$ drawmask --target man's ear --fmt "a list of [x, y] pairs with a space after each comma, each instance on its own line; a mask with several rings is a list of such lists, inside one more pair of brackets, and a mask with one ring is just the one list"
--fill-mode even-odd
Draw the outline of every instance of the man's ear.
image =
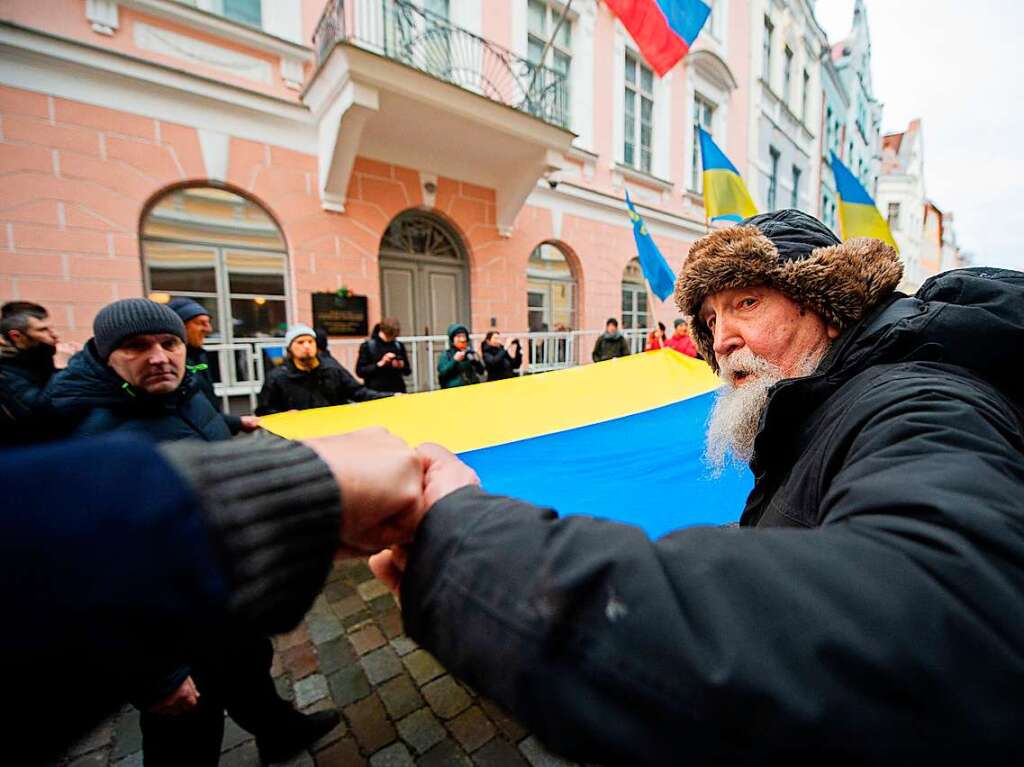
[[829, 339], [833, 340], [837, 338], [840, 334], [840, 330], [836, 325], [829, 324], [827, 327], [827, 332]]

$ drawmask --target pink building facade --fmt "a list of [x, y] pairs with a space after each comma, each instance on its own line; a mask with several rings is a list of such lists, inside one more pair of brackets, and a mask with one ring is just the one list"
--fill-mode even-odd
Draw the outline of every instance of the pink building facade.
[[706, 231], [693, 136], [695, 122], [708, 127], [739, 168], [747, 165], [750, 12], [743, 1], [718, 2], [709, 26], [687, 59], [661, 80], [653, 77], [620, 24], [597, 0], [578, 0], [564, 17], [561, 3], [541, 0], [263, 0], [10, 0], [0, 7], [0, 159], [5, 182], [0, 190], [0, 300], [32, 300], [47, 305], [63, 338], [84, 342], [96, 312], [112, 300], [133, 296], [193, 295], [217, 306], [219, 340], [248, 342], [277, 337], [285, 323], [313, 321], [312, 295], [344, 288], [367, 299], [370, 325], [386, 313], [401, 317], [404, 335], [441, 335], [450, 320], [510, 332], [598, 329], [612, 315], [637, 328], [677, 317], [674, 306], [651, 301], [631, 262], [636, 252], [623, 200], [628, 189], [667, 260], [678, 271], [692, 242]]

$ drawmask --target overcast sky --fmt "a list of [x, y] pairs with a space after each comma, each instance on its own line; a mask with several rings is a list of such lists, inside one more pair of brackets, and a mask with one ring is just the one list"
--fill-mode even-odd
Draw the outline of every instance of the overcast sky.
[[[1020, 31], [1024, 26], [1024, 2], [1015, 0], [865, 0], [871, 36], [875, 95], [884, 103], [883, 131], [901, 131], [916, 116], [923, 120], [926, 192], [940, 209], [953, 212], [961, 247], [974, 254], [980, 265], [996, 264], [1024, 270], [1024, 250], [1020, 241], [1024, 226], [1024, 71], [1019, 52]], [[816, 0], [817, 17], [833, 43], [844, 38], [850, 30], [854, 0]]]

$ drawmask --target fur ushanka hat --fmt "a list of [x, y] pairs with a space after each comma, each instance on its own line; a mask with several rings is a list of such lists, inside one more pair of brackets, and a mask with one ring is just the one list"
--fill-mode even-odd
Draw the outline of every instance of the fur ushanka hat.
[[690, 317], [691, 336], [701, 354], [717, 373], [718, 367], [713, 350], [713, 335], [700, 316], [700, 308], [707, 295], [737, 287], [764, 285], [783, 292], [801, 306], [818, 314], [841, 331], [857, 321], [870, 309], [893, 292], [901, 279], [903, 268], [895, 249], [878, 239], [856, 238], [843, 243], [817, 219], [798, 210], [789, 209], [754, 216], [733, 227], [713, 232], [697, 241], [692, 247], [676, 282], [675, 299], [679, 310]]

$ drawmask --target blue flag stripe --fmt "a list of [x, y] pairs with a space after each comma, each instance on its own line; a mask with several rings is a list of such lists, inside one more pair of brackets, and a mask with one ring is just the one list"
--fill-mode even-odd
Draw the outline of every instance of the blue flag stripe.
[[839, 196], [844, 203], [862, 204], [874, 206], [875, 202], [869, 195], [861, 184], [853, 174], [839, 159], [834, 152], [831, 152], [831, 166], [834, 174], [837, 192]]

